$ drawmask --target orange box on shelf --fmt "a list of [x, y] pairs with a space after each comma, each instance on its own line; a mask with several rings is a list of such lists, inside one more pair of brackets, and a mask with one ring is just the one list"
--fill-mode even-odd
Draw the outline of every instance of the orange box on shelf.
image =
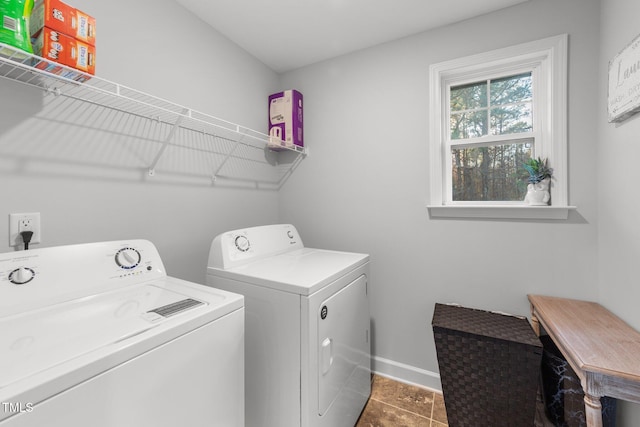
[[36, 0], [30, 18], [30, 34], [32, 38], [36, 38], [42, 29], [46, 27], [55, 30], [72, 37], [92, 46], [95, 46], [96, 26], [95, 18], [59, 0]]
[[[95, 47], [85, 43], [47, 27], [44, 27], [40, 34], [33, 42], [34, 53], [37, 55], [60, 64], [94, 75], [95, 73]], [[46, 69], [51, 64], [46, 64], [42, 62], [35, 66], [41, 69]]]

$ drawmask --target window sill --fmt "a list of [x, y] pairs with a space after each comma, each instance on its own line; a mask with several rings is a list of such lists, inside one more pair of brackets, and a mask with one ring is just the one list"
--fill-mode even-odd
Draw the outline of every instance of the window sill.
[[464, 205], [448, 206], [436, 205], [427, 206], [431, 218], [452, 218], [507, 219], [530, 219], [553, 220], [566, 220], [570, 211], [578, 208], [574, 206], [530, 206], [516, 205], [512, 206]]

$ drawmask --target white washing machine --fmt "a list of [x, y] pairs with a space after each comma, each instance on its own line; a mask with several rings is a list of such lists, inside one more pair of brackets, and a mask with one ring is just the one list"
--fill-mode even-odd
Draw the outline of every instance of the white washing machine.
[[231, 231], [217, 236], [212, 243], [207, 274], [207, 285], [245, 295], [246, 316], [246, 427], [354, 427], [371, 391], [370, 356], [370, 321], [367, 282], [369, 271], [369, 255], [305, 248], [295, 227], [291, 225], [273, 225]]
[[181, 280], [167, 276], [159, 254], [152, 243], [142, 240], [133, 240], [56, 247], [0, 254], [0, 427], [107, 427], [244, 426], [244, 298], [240, 295]]

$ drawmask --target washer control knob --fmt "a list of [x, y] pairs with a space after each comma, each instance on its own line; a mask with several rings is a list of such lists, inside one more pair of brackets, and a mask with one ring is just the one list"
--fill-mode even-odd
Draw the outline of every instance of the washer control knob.
[[9, 281], [14, 284], [19, 285], [27, 283], [31, 281], [35, 276], [35, 272], [30, 268], [21, 267], [14, 270], [9, 274]]
[[242, 235], [240, 235], [235, 238], [235, 244], [238, 250], [242, 252], [244, 252], [248, 251], [250, 247], [250, 243], [247, 237]]
[[140, 264], [141, 260], [141, 256], [138, 250], [128, 247], [120, 249], [115, 256], [115, 261], [118, 266], [122, 268], [127, 270], [132, 269], [136, 267]]

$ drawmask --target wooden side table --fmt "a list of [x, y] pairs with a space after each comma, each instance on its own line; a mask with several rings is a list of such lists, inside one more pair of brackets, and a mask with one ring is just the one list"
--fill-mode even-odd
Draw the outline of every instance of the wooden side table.
[[541, 325], [558, 347], [580, 379], [584, 394], [587, 427], [602, 427], [602, 418], [600, 397], [605, 396], [640, 403], [640, 333], [600, 305], [593, 302], [537, 295], [527, 295], [531, 305], [532, 325], [534, 330], [539, 336]]

